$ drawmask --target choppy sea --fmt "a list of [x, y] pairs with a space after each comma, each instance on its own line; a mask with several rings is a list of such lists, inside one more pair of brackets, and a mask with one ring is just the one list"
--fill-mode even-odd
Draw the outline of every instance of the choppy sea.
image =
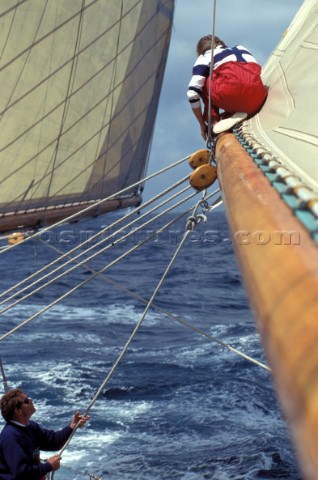
[[[63, 455], [62, 467], [54, 476], [55, 480], [92, 478], [96, 476], [112, 480], [193, 480], [206, 479], [229, 480], [278, 479], [300, 479], [287, 428], [279, 408], [272, 385], [270, 373], [199, 334], [157, 309], [150, 309], [130, 347], [99, 398], [90, 410], [91, 419], [88, 425], [78, 431]], [[5, 312], [0, 327], [1, 335], [36, 313], [84, 280], [86, 284], [1, 342], [1, 355], [9, 387], [21, 386], [33, 399], [37, 410], [33, 418], [47, 428], [63, 428], [77, 409], [84, 411], [114, 364], [144, 311], [145, 305], [126, 291], [118, 288], [103, 276], [93, 277], [92, 270], [99, 270], [139, 241], [149, 237], [164, 220], [160, 219], [152, 226], [87, 262], [91, 270], [81, 267]], [[261, 361], [266, 362], [247, 302], [228, 232], [224, 211], [210, 213], [207, 224], [201, 224], [187, 240], [154, 301], [160, 308]], [[106, 271], [105, 275], [146, 300], [150, 298], [185, 231], [185, 218]], [[50, 247], [39, 241], [31, 241], [2, 255], [1, 293], [22, 279], [58, 256], [51, 246], [65, 251], [97, 232], [101, 227], [117, 218], [118, 214], [112, 214], [95, 221], [88, 221], [61, 228], [43, 237]]]

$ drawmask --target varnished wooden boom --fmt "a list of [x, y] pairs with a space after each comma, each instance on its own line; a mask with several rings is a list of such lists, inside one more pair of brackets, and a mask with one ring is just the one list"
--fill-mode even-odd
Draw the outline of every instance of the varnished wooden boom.
[[318, 480], [318, 249], [310, 236], [248, 154], [232, 134], [224, 134], [217, 140], [216, 153], [218, 168], [218, 177], [222, 190], [225, 207], [235, 250], [251, 306], [255, 316], [268, 361], [273, 372], [274, 381], [282, 407], [289, 424], [302, 471], [306, 480]]

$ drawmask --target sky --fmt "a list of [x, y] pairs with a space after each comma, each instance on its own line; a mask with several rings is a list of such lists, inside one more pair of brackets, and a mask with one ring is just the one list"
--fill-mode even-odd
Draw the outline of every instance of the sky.
[[[173, 29], [163, 86], [161, 94], [147, 173], [150, 174], [189, 155], [197, 150], [205, 147], [205, 143], [201, 137], [199, 127], [188, 103], [186, 95], [188, 84], [191, 77], [193, 65], [196, 59], [195, 48], [200, 37], [207, 34], [212, 34], [214, 0], [176, 0]], [[216, 0], [216, 23], [215, 33], [229, 46], [240, 44], [248, 48], [260, 64], [264, 65], [303, 2], [303, 0]], [[175, 172], [173, 171], [146, 184], [143, 199], [147, 200], [171, 184], [171, 178], [176, 181], [191, 172], [190, 166], [186, 163]]]

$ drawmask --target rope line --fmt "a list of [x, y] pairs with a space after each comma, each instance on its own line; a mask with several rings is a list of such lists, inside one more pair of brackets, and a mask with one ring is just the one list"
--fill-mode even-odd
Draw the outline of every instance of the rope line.
[[[188, 219], [187, 226], [182, 238], [151, 296], [149, 300], [120, 285], [120, 288], [145, 304], [145, 309], [117, 358], [86, 408], [84, 415], [88, 415], [90, 411], [100, 396], [103, 390], [114, 374], [136, 336], [148, 313], [151, 308], [160, 312], [182, 325], [266, 370], [271, 371], [268, 366], [233, 347], [216, 337], [205, 332], [179, 317], [168, 312], [154, 303], [159, 291], [170, 272], [180, 252], [188, 237], [200, 222], [206, 219], [205, 214], [198, 214], [199, 207], [211, 211], [221, 203], [220, 197], [207, 209], [206, 199], [216, 194], [219, 190], [206, 197], [206, 189], [203, 193], [202, 197], [193, 208], [188, 210], [158, 229], [144, 240], [138, 243], [97, 272], [85, 264], [120, 243], [194, 197], [198, 192], [192, 193], [152, 218], [146, 221], [133, 230], [100, 249], [99, 247], [114, 238], [126, 228], [131, 227], [191, 188], [187, 186], [139, 217], [126, 224], [107, 237], [102, 239], [74, 257], [69, 256], [107, 232], [115, 226], [128, 220], [135, 212], [130, 213], [99, 232], [31, 275], [27, 278], [11, 287], [1, 294], [0, 298], [4, 297], [63, 260], [69, 258], [60, 265], [31, 283], [25, 286], [1, 302], [0, 306], [10, 301], [49, 277], [54, 276], [51, 280], [39, 286], [3, 309], [0, 314], [5, 312], [28, 298], [81, 267], [85, 268], [92, 273], [91, 277], [87, 278], [43, 308], [0, 337], [1, 341], [35, 319], [93, 279], [100, 276], [110, 283], [118, 287], [119, 283], [112, 280], [103, 274], [107, 270], [178, 221], [193, 209], [193, 213]], [[71, 221], [105, 202], [124, 194], [187, 160], [188, 156], [183, 159], [148, 176], [114, 194], [97, 201], [74, 214], [25, 238], [19, 245], [36, 238], [58, 252], [56, 247], [49, 245], [40, 238], [42, 234]], [[73, 80], [73, 71], [76, 67], [79, 51], [76, 55], [80, 38], [83, 11], [98, 0], [94, 0], [90, 5], [85, 6], [85, 0], [82, 0], [82, 9], [79, 24], [78, 34], [69, 81], [61, 126], [54, 155], [53, 168], [57, 158], [59, 141], [63, 133], [65, 114], [68, 108], [67, 99], [71, 98], [71, 92]], [[215, 21], [216, 17], [216, 0], [214, 1], [210, 72], [210, 79], [212, 83], [214, 63]], [[183, 183], [189, 177], [187, 176], [138, 208], [139, 212]], [[211, 145], [212, 139], [212, 123], [211, 118], [212, 98], [209, 90], [208, 128], [207, 144]], [[78, 423], [59, 453], [60, 457], [68, 447], [78, 429]], [[15, 244], [0, 250], [0, 254], [10, 250], [19, 244]], [[58, 275], [54, 274], [72, 263], [74, 265]], [[88, 473], [89, 478], [97, 480], [102, 478]], [[2, 363], [0, 358], [0, 368], [4, 376]], [[94, 249], [98, 250], [88, 256]], [[85, 260], [77, 261], [84, 256]], [[50, 477], [54, 479], [54, 471]], [[8, 103], [12, 102], [10, 97]]]
[[[265, 369], [270, 370], [267, 366], [249, 356], [230, 346], [224, 342], [212, 336], [193, 326], [184, 320], [167, 312], [163, 309], [155, 305], [152, 307], [154, 308], [180, 323], [195, 331], [235, 353]], [[102, 275], [102, 270], [98, 272], [92, 269], [83, 262], [77, 262], [77, 258], [78, 257], [71, 257], [67, 263], [73, 262], [77, 263], [76, 268], [83, 267], [87, 269], [93, 273], [97, 275]], [[209, 207], [209, 211], [211, 211], [215, 208], [220, 205], [221, 202], [220, 197]], [[133, 293], [129, 289], [125, 289], [129, 294], [142, 301], [147, 302], [143, 297]], [[198, 215], [195, 217], [189, 217], [188, 221], [194, 222], [195, 226], [202, 218]], [[49, 245], [41, 239], [40, 239], [43, 243], [49, 246], [56, 251], [61, 252], [60, 250], [53, 246]], [[209, 199], [220, 190], [216, 190], [216, 191], [209, 195]], [[182, 216], [190, 212], [188, 209]], [[104, 276], [105, 280], [109, 281], [108, 277]], [[63, 257], [67, 256], [69, 254], [64, 254]], [[163, 214], [167, 214], [166, 210]], [[199, 220], [194, 221], [195, 218]], [[146, 224], [142, 225], [143, 228]], [[89, 257], [86, 261], [90, 260]], [[39, 289], [38, 290], [32, 293], [36, 293]], [[26, 298], [22, 298], [21, 301]], [[179, 216], [178, 220], [181, 218]], [[135, 229], [134, 233], [137, 231]], [[157, 231], [155, 235], [158, 233]], [[121, 241], [122, 239], [118, 240]]]
[[211, 116], [212, 102], [211, 87], [213, 79], [214, 59], [214, 53], [215, 33], [216, 11], [216, 0], [214, 0], [213, 13], [212, 31], [211, 50], [210, 71], [209, 75], [210, 77], [210, 85], [208, 97], [208, 126], [207, 144], [208, 146], [211, 142], [212, 138], [212, 127]]
[[[74, 287], [69, 290], [39, 311], [20, 323], [9, 331], [4, 334], [0, 337], [0, 341], [2, 341], [39, 316], [66, 298], [87, 283], [95, 278], [99, 273], [107, 270], [129, 255], [131, 253], [146, 243], [172, 225], [180, 218], [183, 216], [180, 216], [170, 221], [148, 237], [137, 244], [127, 251], [105, 266], [98, 272], [90, 277], [84, 280]], [[184, 200], [177, 203], [176, 206], [179, 206], [190, 198], [192, 197], [190, 196]], [[156, 220], [167, 213], [167, 210], [156, 216]], [[196, 195], [196, 191], [192, 196]]]
[[[2, 298], [9, 293], [28, 282], [37, 276], [63, 260], [70, 255], [81, 249], [88, 244], [94, 242], [99, 237], [131, 217], [136, 215], [136, 211], [132, 211], [114, 222], [86, 240], [48, 264], [44, 266], [26, 278], [11, 287], [1, 294], [0, 298]], [[83, 252], [76, 256], [75, 258], [85, 255], [91, 250], [110, 239], [111, 237], [116, 235], [125, 228], [129, 227], [143, 219], [147, 215], [159, 208], [190, 188], [189, 186], [179, 192], [178, 192], [160, 204], [131, 222], [96, 244], [94, 244]], [[41, 281], [59, 270], [68, 264], [70, 262], [66, 262], [39, 279], [19, 290], [10, 296], [0, 302], [0, 306], [6, 303]], [[183, 183], [188, 177], [185, 177], [143, 204], [139, 207], [138, 211], [140, 211], [148, 206]], [[4, 310], [0, 310], [0, 314], [4, 312]]]
[[[194, 326], [179, 316], [173, 314], [156, 304], [152, 302], [152, 308], [157, 311], [165, 315], [171, 319], [183, 325], [193, 331], [205, 337], [211, 341], [217, 343], [232, 352], [266, 370], [271, 371], [271, 369], [265, 364], [244, 353], [225, 342], [213, 336]], [[147, 305], [148, 300], [124, 286], [120, 283], [112, 279], [108, 276], [102, 273], [98, 273], [102, 279], [116, 288], [126, 293], [137, 300]], [[62, 251], [55, 247], [40, 239], [41, 243], [58, 253], [62, 253]], [[208, 211], [211, 211], [222, 203], [219, 197], [211, 206]], [[82, 264], [82, 267], [91, 273], [96, 273], [96, 271], [86, 264]]]
[[[90, 410], [101, 394], [103, 389], [110, 379], [114, 373], [136, 335], [146, 316], [152, 304], [164, 281], [171, 269], [180, 251], [188, 236], [191, 232], [191, 230], [187, 229], [184, 234], [182, 239], [179, 244], [174, 254], [165, 270], [152, 295], [146, 306], [146, 307], [141, 317], [137, 323], [133, 331], [122, 350], [120, 354], [102, 383], [88, 406], [85, 411], [84, 416], [89, 414]], [[60, 452], [60, 457], [70, 443], [78, 428], [78, 426], [75, 426], [74, 430]], [[193, 216], [195, 216], [200, 205], [200, 200], [195, 206], [193, 210]]]
[[[131, 235], [135, 235], [139, 231], [153, 222], [162, 216], [162, 212], [130, 232], [117, 239], [91, 255], [78, 264], [73, 266], [37, 288], [20, 298], [15, 302], [7, 306], [0, 311], [0, 314], [4, 313], [23, 301], [59, 280], [75, 270], [82, 265], [83, 262], [92, 260], [116, 245], [121, 242], [128, 239]], [[129, 224], [123, 227], [116, 232], [112, 233], [109, 237], [105, 238], [94, 244], [87, 250], [80, 253], [73, 258], [75, 260], [87, 254], [88, 251], [98, 247], [109, 240], [120, 232], [133, 224], [139, 220], [139, 218]], [[67, 265], [71, 263], [71, 260], [67, 260], [64, 264], [58, 267], [23, 289], [23, 291], [37, 284], [54, 273], [62, 269]], [[196, 195], [196, 193], [192, 193], [191, 195], [165, 210], [164, 214], [168, 213]]]
[[190, 154], [176, 162], [158, 171], [151, 174], [115, 193], [109, 196], [97, 201], [81, 210], [62, 220], [39, 231], [34, 234], [27, 237], [19, 243], [11, 245], [0, 251], [0, 255], [18, 246], [23, 244], [32, 239], [38, 238], [40, 235], [57, 227], [63, 225], [72, 221], [77, 217], [84, 214], [90, 210], [100, 205], [105, 202], [116, 198], [120, 195], [122, 195], [132, 189], [137, 187], [141, 184], [162, 174], [174, 167], [179, 165], [186, 161], [190, 158]]

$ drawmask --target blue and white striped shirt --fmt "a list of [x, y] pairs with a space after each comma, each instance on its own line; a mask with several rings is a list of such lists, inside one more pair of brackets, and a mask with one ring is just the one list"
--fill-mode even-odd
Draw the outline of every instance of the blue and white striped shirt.
[[[196, 108], [200, 106], [200, 99], [206, 79], [210, 76], [211, 50], [208, 50], [197, 58], [193, 68], [193, 75], [189, 84], [187, 96], [192, 108]], [[240, 45], [234, 47], [218, 46], [214, 49], [214, 71], [223, 64], [227, 62], [246, 62], [257, 63], [255, 59], [249, 51], [244, 47]]]

